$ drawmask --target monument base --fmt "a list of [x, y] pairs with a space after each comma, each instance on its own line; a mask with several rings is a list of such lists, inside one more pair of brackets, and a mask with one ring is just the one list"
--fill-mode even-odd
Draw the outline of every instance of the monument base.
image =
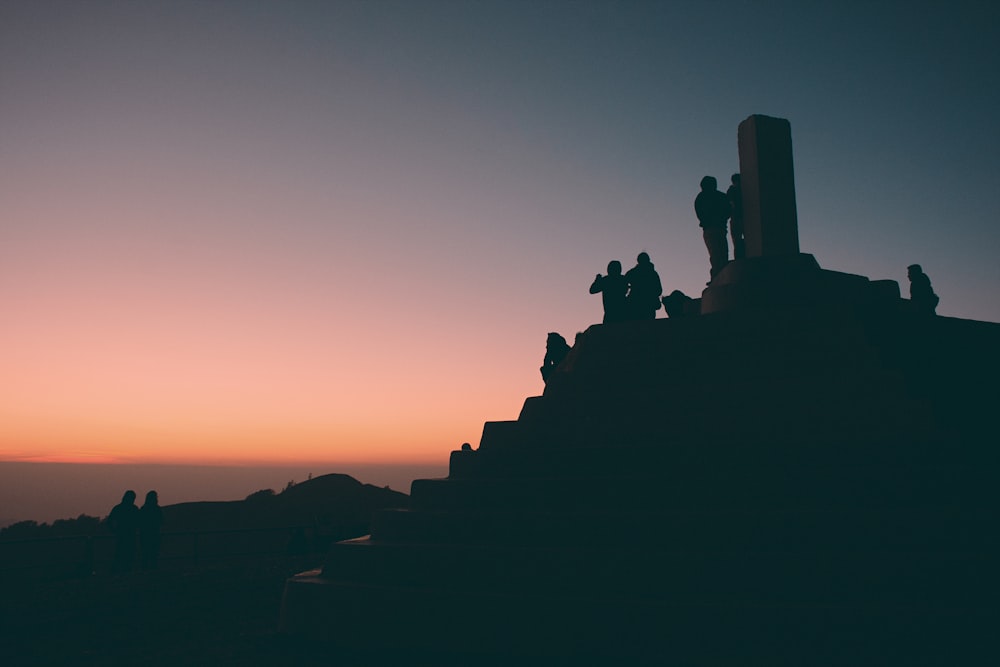
[[900, 301], [899, 285], [891, 280], [871, 281], [867, 277], [822, 269], [812, 254], [800, 253], [777, 256], [746, 258], [732, 261], [723, 268], [702, 294], [701, 314], [729, 311], [775, 310], [783, 311], [818, 308], [831, 309], [882, 308], [894, 309]]

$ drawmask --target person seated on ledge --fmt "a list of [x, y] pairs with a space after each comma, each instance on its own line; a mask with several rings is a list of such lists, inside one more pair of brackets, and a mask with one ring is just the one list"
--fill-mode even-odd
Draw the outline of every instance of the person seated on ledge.
[[929, 277], [923, 271], [919, 264], [913, 264], [907, 267], [907, 273], [910, 284], [910, 298], [913, 309], [919, 313], [930, 315], [936, 315], [936, 307], [939, 302], [939, 298], [933, 291]]
[[560, 364], [570, 351], [570, 347], [564, 337], [555, 332], [548, 333], [546, 348], [546, 353], [543, 361], [543, 365], [540, 369], [543, 379], [546, 383], [554, 370]]
[[655, 319], [657, 310], [661, 307], [662, 284], [647, 253], [641, 252], [637, 258], [637, 265], [626, 273], [625, 278], [629, 289], [626, 299], [628, 314], [628, 319], [637, 320]]
[[668, 318], [674, 318], [684, 316], [686, 307], [694, 300], [678, 290], [674, 290], [667, 296], [662, 298], [662, 302]]
[[628, 285], [625, 278], [622, 274], [622, 267], [621, 262], [614, 260], [607, 265], [608, 276], [597, 275], [589, 290], [591, 294], [602, 293], [604, 312], [603, 324], [626, 321], [626, 293]]

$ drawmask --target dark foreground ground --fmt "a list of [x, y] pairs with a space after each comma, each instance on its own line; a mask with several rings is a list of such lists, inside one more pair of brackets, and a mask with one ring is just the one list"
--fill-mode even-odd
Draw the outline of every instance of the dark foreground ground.
[[[321, 566], [322, 556], [278, 557], [182, 569], [177, 568], [120, 575], [99, 573], [92, 576], [43, 581], [5, 577], [0, 584], [0, 666], [17, 667], [24, 665], [174, 666], [201, 665], [380, 667], [414, 665], [497, 667], [510, 664], [508, 659], [472, 656], [387, 653], [378, 647], [350, 653], [321, 643], [289, 638], [276, 632], [285, 580], [291, 575]], [[448, 628], [442, 628], [442, 646], [446, 648]], [[535, 665], [530, 661], [518, 660], [522, 666]], [[557, 664], [550, 659], [542, 663], [547, 667]]]
[[[547, 667], [621, 664], [614, 661], [579, 656], [571, 660], [451, 654], [447, 650], [451, 628], [441, 627], [441, 654], [412, 655], [405, 652], [385, 653], [384, 647], [370, 646], [359, 652], [346, 653], [329, 645], [286, 637], [275, 632], [286, 577], [318, 566], [319, 556], [274, 558], [119, 576], [105, 574], [54, 581], [5, 580], [0, 588], [0, 666], [15, 667], [26, 665], [174, 666], [203, 665], [378, 667], [403, 667], [429, 665], [437, 667], [508, 667]], [[783, 661], [779, 664], [997, 664], [989, 661], [959, 659], [945, 662], [917, 657], [914, 661]], [[702, 662], [697, 665], [726, 666], [769, 663], [725, 660]], [[689, 665], [693, 662], [656, 662], [647, 664]], [[634, 660], [628, 661], [629, 667], [642, 667]]]
[[197, 570], [169, 570], [118, 575], [103, 574], [59, 581], [6, 581], [0, 595], [0, 663], [7, 665], [260, 665], [359, 664], [356, 659], [342, 660], [337, 656], [287, 640], [275, 633], [284, 581], [289, 575], [319, 565], [307, 558], [282, 558], [204, 567]]

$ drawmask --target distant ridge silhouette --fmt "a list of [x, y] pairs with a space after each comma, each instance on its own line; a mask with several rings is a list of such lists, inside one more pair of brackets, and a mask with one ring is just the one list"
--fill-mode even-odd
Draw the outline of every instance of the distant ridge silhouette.
[[[196, 501], [163, 505], [164, 531], [283, 527], [335, 520], [367, 523], [373, 510], [388, 507], [406, 507], [410, 501], [407, 494], [363, 483], [346, 474], [327, 474], [294, 484], [279, 493], [250, 494], [249, 499], [226, 501]], [[16, 522], [0, 530], [0, 540], [44, 538], [104, 534], [98, 517], [83, 515], [76, 518], [58, 520], [49, 524], [30, 520]]]
[[274, 495], [261, 495], [234, 501], [204, 501], [180, 503], [163, 507], [165, 530], [186, 529], [261, 528], [311, 524], [330, 520], [367, 522], [375, 509], [408, 505], [408, 495], [399, 492], [362, 483], [350, 476], [341, 474], [327, 474], [297, 483]]

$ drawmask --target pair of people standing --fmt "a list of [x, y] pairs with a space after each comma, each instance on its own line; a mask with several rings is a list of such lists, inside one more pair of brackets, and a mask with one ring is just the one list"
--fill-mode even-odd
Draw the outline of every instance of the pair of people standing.
[[590, 294], [601, 293], [604, 307], [604, 324], [624, 321], [654, 319], [661, 304], [662, 287], [660, 279], [648, 254], [642, 251], [637, 258], [637, 265], [622, 276], [622, 264], [617, 260], [609, 262], [606, 277], [598, 273], [590, 288]]
[[705, 176], [700, 183], [701, 191], [697, 196], [694, 203], [696, 214], [703, 231], [703, 236], [709, 255], [711, 267], [710, 273], [712, 280], [729, 261], [729, 250], [727, 240], [727, 223], [731, 223], [731, 230], [735, 260], [745, 257], [745, 247], [743, 223], [742, 191], [739, 174], [734, 174], [731, 179], [731, 184], [726, 193], [718, 191], [717, 180], [711, 176]]
[[158, 495], [156, 491], [149, 491], [146, 495], [144, 505], [140, 508], [135, 505], [136, 492], [128, 489], [124, 494], [121, 502], [112, 509], [107, 520], [108, 525], [115, 536], [115, 552], [112, 570], [118, 574], [133, 571], [136, 556], [137, 538], [142, 569], [153, 569], [157, 567], [160, 545], [160, 531], [163, 521], [162, 510], [158, 503]]

